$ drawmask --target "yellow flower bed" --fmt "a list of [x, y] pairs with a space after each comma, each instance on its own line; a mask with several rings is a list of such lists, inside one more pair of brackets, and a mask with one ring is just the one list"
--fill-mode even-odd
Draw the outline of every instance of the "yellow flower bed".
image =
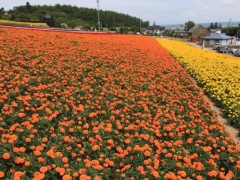
[[162, 39], [158, 39], [158, 42], [169, 51], [172, 56], [181, 63], [203, 88], [208, 95], [222, 108], [224, 115], [228, 117], [230, 123], [240, 128], [240, 59], [226, 54], [220, 54], [215, 52], [194, 47], [183, 42], [171, 40]]
[[32, 27], [50, 27], [45, 23], [40, 23], [26, 22], [8, 21], [10, 20], [0, 20], [0, 25], [10, 25], [17, 26]]

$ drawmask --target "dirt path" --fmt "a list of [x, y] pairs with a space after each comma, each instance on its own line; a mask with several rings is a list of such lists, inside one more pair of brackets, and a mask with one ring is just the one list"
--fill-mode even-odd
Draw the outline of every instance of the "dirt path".
[[230, 135], [236, 143], [240, 145], [239, 129], [232, 127], [234, 126], [229, 125], [229, 122], [228, 124], [227, 119], [222, 116], [221, 109], [217, 107], [214, 103], [204, 92], [202, 88], [198, 86], [196, 80], [195, 81], [192, 77], [191, 79], [193, 82], [195, 86], [199, 87], [200, 90], [204, 95], [205, 100], [210, 103], [211, 108], [217, 115], [217, 120], [222, 124], [223, 124], [225, 129]]

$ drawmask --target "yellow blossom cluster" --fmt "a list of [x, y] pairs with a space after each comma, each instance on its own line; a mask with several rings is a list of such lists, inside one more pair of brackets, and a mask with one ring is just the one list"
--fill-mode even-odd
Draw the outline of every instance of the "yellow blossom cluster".
[[184, 42], [172, 40], [162, 39], [158, 39], [158, 42], [165, 48], [166, 48], [173, 57], [180, 62], [183, 67], [185, 67], [191, 76], [196, 79], [200, 86], [202, 86], [205, 92], [214, 100], [216, 104], [220, 106], [224, 115], [228, 117], [230, 123], [235, 126], [240, 127], [240, 58], [231, 56], [230, 55], [217, 53], [209, 50], [203, 49], [198, 48]]

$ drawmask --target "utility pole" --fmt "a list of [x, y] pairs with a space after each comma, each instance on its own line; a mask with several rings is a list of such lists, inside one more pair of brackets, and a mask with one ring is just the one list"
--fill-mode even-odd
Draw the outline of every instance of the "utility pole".
[[96, 0], [97, 4], [98, 16], [98, 27], [100, 33], [100, 19], [99, 6], [99, 0]]
[[229, 34], [229, 26], [230, 28], [231, 17], [228, 23], [228, 36]]
[[140, 30], [139, 31], [141, 35], [141, 29], [142, 23], [141, 25], [142, 21], [140, 18], [140, 28], [139, 26]]

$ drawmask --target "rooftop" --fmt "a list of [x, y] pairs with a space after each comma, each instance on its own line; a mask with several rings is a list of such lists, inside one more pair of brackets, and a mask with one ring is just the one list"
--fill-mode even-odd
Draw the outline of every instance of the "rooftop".
[[204, 28], [204, 27], [200, 25], [196, 25], [198, 26], [195, 26], [188, 30], [190, 31], [187, 32], [192, 33], [195, 29], [200, 28]]
[[233, 38], [230, 36], [228, 36], [222, 33], [218, 33], [216, 34], [210, 35], [202, 38], [202, 39], [209, 40], [228, 40]]

